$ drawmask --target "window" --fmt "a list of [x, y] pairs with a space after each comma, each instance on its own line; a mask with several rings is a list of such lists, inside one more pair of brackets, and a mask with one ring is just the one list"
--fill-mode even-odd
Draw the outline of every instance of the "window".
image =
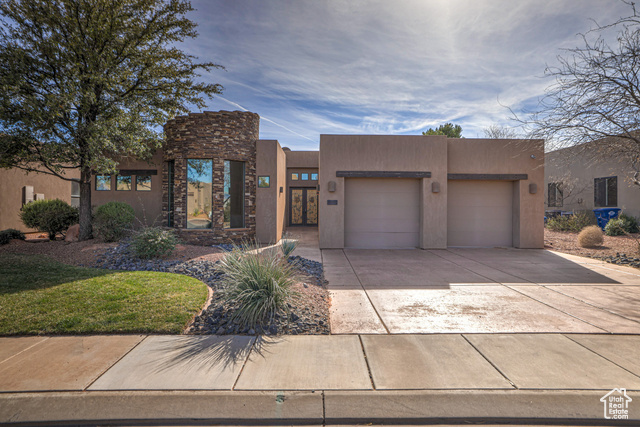
[[189, 159], [187, 162], [187, 229], [210, 229], [212, 226], [212, 174], [213, 161], [209, 159]]
[[244, 186], [245, 177], [244, 162], [236, 161], [230, 161], [226, 160], [224, 163], [224, 203], [223, 207], [224, 213], [224, 228], [244, 228], [244, 202], [245, 184]]
[[594, 178], [594, 203], [595, 207], [613, 207], [617, 206], [617, 177]]
[[302, 173], [301, 176], [301, 180], [307, 181], [309, 178], [309, 174], [307, 173]]
[[136, 191], [151, 191], [151, 176], [138, 175], [137, 177], [136, 175]]
[[312, 173], [311, 176], [311, 180], [316, 181], [318, 180], [318, 173]]
[[111, 176], [109, 175], [96, 175], [95, 180], [95, 190], [98, 191], [110, 191], [111, 189]]
[[292, 173], [291, 176], [291, 180], [296, 181], [300, 178], [299, 177], [298, 173]]
[[132, 188], [132, 176], [128, 175], [117, 175], [116, 178], [116, 191], [130, 191]]
[[563, 198], [562, 187], [561, 183], [555, 182], [548, 184], [548, 207], [563, 207]]
[[258, 187], [261, 188], [269, 188], [270, 186], [270, 177], [268, 176], [259, 176], [258, 179]]
[[71, 206], [78, 208], [79, 208], [80, 204], [80, 183], [77, 181], [71, 181]]

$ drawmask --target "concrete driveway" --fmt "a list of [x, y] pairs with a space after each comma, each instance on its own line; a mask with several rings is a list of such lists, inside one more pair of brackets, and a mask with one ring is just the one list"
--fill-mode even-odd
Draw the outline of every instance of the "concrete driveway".
[[595, 260], [543, 250], [495, 249], [405, 250], [322, 250], [322, 259], [332, 299], [331, 324], [333, 334], [438, 333], [558, 332], [567, 333], [640, 333], [640, 271]]

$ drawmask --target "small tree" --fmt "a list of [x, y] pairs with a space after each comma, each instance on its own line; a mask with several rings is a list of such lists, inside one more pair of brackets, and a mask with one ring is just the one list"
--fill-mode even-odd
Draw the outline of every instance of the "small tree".
[[221, 91], [221, 85], [195, 82], [199, 70], [209, 71], [221, 67], [213, 63], [196, 63], [197, 58], [181, 51], [176, 44], [196, 37], [195, 23], [184, 16], [193, 9], [187, 0], [7, 0], [0, 3], [0, 14], [3, 18], [0, 39], [0, 167], [15, 167], [29, 171], [40, 171], [71, 181], [64, 171], [76, 168], [80, 170], [80, 240], [91, 237], [91, 176], [96, 173], [112, 174], [116, 171], [116, 159], [121, 156], [148, 158], [163, 142], [162, 126], [176, 114], [188, 112], [190, 106], [205, 107], [203, 96], [209, 97]]
[[510, 128], [505, 126], [495, 125], [495, 124], [483, 129], [484, 137], [490, 139], [516, 139], [520, 137], [518, 133], [514, 128]]
[[452, 123], [448, 123], [439, 126], [435, 129], [431, 128], [424, 132], [422, 132], [422, 135], [444, 135], [450, 138], [462, 138], [461, 133], [462, 135], [462, 127], [459, 125], [455, 125]]

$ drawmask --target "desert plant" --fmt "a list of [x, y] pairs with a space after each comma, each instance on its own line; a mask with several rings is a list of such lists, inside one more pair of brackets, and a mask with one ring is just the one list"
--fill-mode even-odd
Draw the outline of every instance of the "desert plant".
[[579, 234], [578, 237], [578, 242], [581, 247], [590, 248], [597, 247], [602, 245], [604, 240], [602, 231], [600, 227], [596, 225], [586, 226]]
[[276, 314], [285, 310], [289, 301], [296, 295], [291, 288], [295, 281], [295, 273], [293, 267], [282, 258], [276, 249], [272, 248], [261, 251], [257, 250], [255, 245], [244, 244], [235, 248], [220, 262], [220, 268], [224, 275], [223, 281], [227, 288], [225, 299], [238, 307], [233, 316], [242, 326], [255, 328], [260, 322], [271, 321]]
[[164, 229], [160, 227], [144, 227], [134, 235], [131, 245], [134, 255], [141, 259], [158, 258], [164, 257], [170, 255], [176, 247], [178, 240], [173, 230], [169, 229]]
[[50, 200], [40, 200], [29, 202], [22, 207], [20, 213], [20, 217], [25, 226], [36, 229], [43, 232], [47, 232], [51, 240], [55, 239], [56, 235], [66, 230], [72, 225], [78, 223], [79, 218], [78, 209], [73, 207], [66, 202], [58, 199], [52, 199]]
[[595, 218], [592, 213], [590, 214], [586, 212], [578, 212], [572, 215], [566, 215], [548, 218], [546, 226], [547, 228], [553, 231], [560, 231], [579, 232], [584, 228], [595, 223]]
[[638, 222], [636, 218], [629, 216], [625, 214], [621, 214], [618, 218], [610, 219], [605, 228], [605, 234], [609, 236], [618, 236], [638, 232]]
[[93, 220], [94, 229], [101, 238], [106, 242], [113, 242], [122, 239], [131, 228], [135, 217], [134, 209], [128, 203], [112, 201], [100, 206], [95, 209]]
[[8, 229], [0, 231], [0, 244], [5, 244], [9, 243], [12, 239], [18, 239], [23, 240], [25, 239], [25, 235], [21, 231], [14, 229]]
[[288, 236], [284, 236], [281, 240], [280, 248], [284, 256], [284, 257], [288, 259], [291, 254], [295, 250], [298, 245], [298, 240], [293, 239]]
[[624, 226], [626, 232], [629, 233], [636, 233], [640, 232], [640, 226], [637, 218], [636, 218], [632, 216], [624, 214], [626, 213], [621, 213], [618, 217], [624, 221], [623, 227]]

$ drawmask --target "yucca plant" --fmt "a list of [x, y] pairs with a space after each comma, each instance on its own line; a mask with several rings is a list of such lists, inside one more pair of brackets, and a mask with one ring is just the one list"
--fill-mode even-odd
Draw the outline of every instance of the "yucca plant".
[[285, 258], [289, 258], [290, 254], [291, 255], [298, 245], [298, 240], [293, 239], [287, 235], [283, 235], [282, 239], [281, 240], [280, 248]]
[[225, 296], [227, 300], [235, 304], [237, 308], [233, 316], [242, 326], [255, 328], [259, 323], [272, 320], [277, 313], [285, 310], [289, 301], [296, 295], [291, 286], [295, 283], [295, 273], [293, 267], [280, 256], [277, 249], [271, 248], [260, 251], [257, 246], [246, 243], [235, 247], [220, 263], [220, 268], [225, 274], [223, 279], [227, 289]]

